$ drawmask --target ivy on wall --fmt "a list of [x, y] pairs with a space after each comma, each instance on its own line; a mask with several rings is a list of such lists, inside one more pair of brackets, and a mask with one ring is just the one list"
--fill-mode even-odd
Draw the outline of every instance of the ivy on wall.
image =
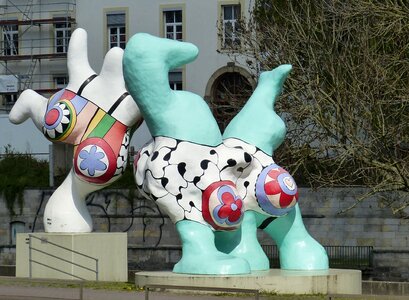
[[19, 209], [19, 214], [21, 214], [24, 206], [24, 189], [28, 187], [48, 187], [49, 183], [49, 169], [47, 161], [41, 161], [34, 158], [29, 154], [23, 154], [15, 152], [12, 150], [10, 145], [5, 147], [5, 154], [0, 159], [0, 196], [3, 196], [6, 202], [6, 206], [9, 212], [10, 216], [16, 215], [15, 204], [17, 201]]

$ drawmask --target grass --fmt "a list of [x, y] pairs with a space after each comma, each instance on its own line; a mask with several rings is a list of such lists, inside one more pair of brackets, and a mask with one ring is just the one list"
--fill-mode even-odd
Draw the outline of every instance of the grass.
[[[81, 282], [69, 280], [56, 280], [36, 279], [32, 279], [9, 277], [0, 277], [0, 286], [10, 286], [33, 287], [67, 288], [80, 288]], [[87, 289], [130, 292], [143, 292], [143, 288], [137, 287], [134, 283], [124, 282], [104, 282], [87, 281], [83, 283], [83, 287]], [[271, 300], [279, 299], [292, 300], [322, 300], [327, 298], [323, 295], [281, 295], [266, 293], [262, 293], [260, 298]], [[223, 293], [219, 293], [215, 295], [221, 298], [228, 298], [232, 297], [237, 298], [248, 298], [251, 294]], [[170, 293], [171, 291], [166, 291]]]
[[[0, 286], [10, 286], [56, 288], [68, 288], [79, 289], [82, 282], [73, 280], [39, 279], [34, 279], [10, 277], [0, 277]], [[86, 281], [82, 283], [85, 289], [101, 290], [121, 292], [144, 292], [143, 288], [137, 287], [134, 283], [126, 282], [118, 282]], [[327, 295], [318, 294], [312, 295], [277, 294], [273, 293], [260, 293], [260, 299], [265, 300], [322, 300], [327, 299]], [[360, 296], [354, 296], [349, 298], [344, 296], [334, 299], [351, 300], [367, 300], [390, 299], [406, 299], [402, 296], [384, 296], [385, 298], [381, 296], [362, 295]], [[253, 296], [250, 294], [224, 293], [212, 294], [221, 299], [232, 299], [249, 298]], [[169, 290], [166, 293], [178, 294], [179, 293]], [[182, 294], [190, 294], [185, 292]]]
[[118, 291], [123, 291], [130, 292], [141, 291], [142, 289], [136, 287], [135, 284], [127, 282], [119, 282], [87, 281], [83, 282], [71, 280], [37, 279], [20, 278], [10, 277], [0, 277], [0, 286], [10, 286], [33, 287], [39, 287], [62, 288], [79, 288], [83, 283], [83, 287], [87, 289], [101, 290]]
[[[327, 296], [325, 295], [303, 295], [285, 294], [281, 294], [261, 293], [259, 297], [263, 300], [277, 300], [281, 299], [286, 300], [323, 300], [327, 298]], [[239, 294], [233, 293], [235, 294], [225, 293], [221, 293], [216, 295], [216, 296], [228, 298], [230, 297], [239, 298], [244, 298], [244, 297], [248, 298], [252, 296], [251, 294]], [[229, 298], [232, 299], [234, 298]]]

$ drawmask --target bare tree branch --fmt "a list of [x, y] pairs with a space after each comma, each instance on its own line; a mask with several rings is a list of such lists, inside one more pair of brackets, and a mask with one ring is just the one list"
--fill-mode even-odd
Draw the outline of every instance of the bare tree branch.
[[285, 92], [275, 108], [283, 115], [288, 127], [287, 139], [275, 154], [276, 160], [293, 172], [298, 182], [315, 187], [343, 185], [359, 185], [369, 187], [370, 191], [358, 199], [358, 203], [373, 194], [399, 192], [401, 197], [388, 203], [395, 214], [402, 214], [409, 205], [409, 116], [409, 2], [401, 0], [349, 0], [345, 1], [325, 0], [257, 0], [249, 20], [243, 20], [241, 46], [233, 55], [244, 55], [255, 77], [263, 70], [269, 70], [283, 63], [293, 63], [293, 71], [286, 83]]

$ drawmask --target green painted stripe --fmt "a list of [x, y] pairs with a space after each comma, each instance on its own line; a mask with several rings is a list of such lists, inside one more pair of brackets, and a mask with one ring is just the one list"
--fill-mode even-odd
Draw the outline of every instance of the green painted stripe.
[[115, 122], [115, 119], [109, 115], [107, 113], [101, 120], [100, 122], [94, 129], [90, 134], [88, 137], [97, 137], [102, 138], [109, 130]]

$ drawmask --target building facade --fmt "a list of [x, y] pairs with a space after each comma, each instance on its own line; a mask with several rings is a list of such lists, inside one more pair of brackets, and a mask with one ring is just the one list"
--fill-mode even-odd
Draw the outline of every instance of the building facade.
[[66, 85], [67, 79], [66, 63], [68, 44], [71, 32], [76, 23], [75, 18], [75, 3], [58, 1], [50, 3], [49, 1], [4, 1], [0, 7], [1, 13], [0, 25], [1, 31], [0, 64], [1, 62], [0, 77], [1, 82], [0, 91], [2, 95], [1, 110], [6, 112], [11, 108], [21, 91], [30, 88], [44, 95], [49, 96]]
[[[241, 44], [239, 33], [240, 29], [240, 20], [248, 16], [252, 4], [252, 0], [214, 0], [206, 1], [184, 0], [115, 0], [57, 0], [52, 2], [43, 0], [1, 0], [0, 5], [0, 25], [1, 29], [0, 42], [0, 114], [4, 114], [0, 121], [0, 132], [5, 138], [10, 130], [14, 130], [14, 125], [9, 124], [5, 117], [22, 91], [30, 87], [47, 98], [66, 85], [68, 78], [66, 65], [68, 44], [71, 33], [76, 27], [84, 28], [88, 33], [88, 53], [90, 64], [97, 73], [100, 69], [106, 52], [114, 45], [125, 49], [128, 40], [136, 33], [143, 32], [167, 38], [194, 43], [200, 50], [198, 58], [190, 64], [169, 73], [169, 83], [172, 89], [184, 89], [198, 94], [215, 107], [214, 112], [223, 130], [225, 123], [220, 115], [233, 109], [228, 107], [232, 98], [247, 98], [247, 94], [255, 87], [255, 81], [244, 66], [244, 60], [239, 56], [235, 56], [235, 51]], [[150, 137], [146, 127], [142, 127], [137, 136], [136, 146], [142, 145]], [[30, 151], [35, 152], [40, 148], [34, 138], [28, 140]], [[0, 143], [0, 148], [6, 144], [13, 146], [14, 140], [4, 138]], [[16, 151], [27, 152], [27, 148], [22, 150], [18, 145]]]

